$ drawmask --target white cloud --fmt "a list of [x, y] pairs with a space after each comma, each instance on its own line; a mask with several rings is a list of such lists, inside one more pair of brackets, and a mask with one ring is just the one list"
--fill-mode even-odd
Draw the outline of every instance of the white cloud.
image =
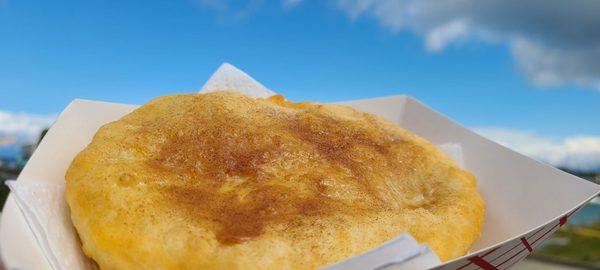
[[354, 20], [362, 16], [374, 18], [383, 26], [394, 32], [405, 30], [414, 32], [424, 37], [426, 48], [431, 51], [441, 51], [449, 44], [465, 40], [477, 40], [487, 42], [501, 42], [507, 44], [519, 70], [523, 72], [527, 78], [537, 85], [552, 86], [573, 83], [600, 89], [600, 0], [529, 0], [524, 2], [515, 0], [333, 0], [338, 8], [344, 11]]
[[600, 169], [600, 136], [572, 136], [560, 139], [551, 138], [539, 135], [533, 132], [519, 130], [487, 127], [482, 128], [475, 128], [476, 132], [505, 146], [536, 159], [553, 165], [559, 167], [565, 167], [570, 169], [587, 171]]
[[38, 137], [43, 129], [49, 127], [54, 121], [56, 117], [52, 115], [39, 115], [23, 113], [16, 113], [0, 110], [0, 138], [6, 143], [10, 142], [19, 143], [25, 143], [35, 141]]
[[469, 28], [468, 23], [464, 20], [458, 19], [443, 25], [436, 27], [426, 34], [426, 48], [430, 51], [438, 52], [444, 49], [448, 43], [458, 40], [462, 38], [466, 38], [469, 34]]
[[590, 48], [582, 48], [578, 50], [568, 50], [561, 48], [546, 47], [526, 39], [515, 39], [510, 44], [511, 53], [517, 61], [519, 69], [526, 75], [526, 77], [538, 85], [545, 86], [549, 86], [563, 84], [571, 82], [581, 85], [590, 85], [600, 90], [600, 43], [598, 47]]

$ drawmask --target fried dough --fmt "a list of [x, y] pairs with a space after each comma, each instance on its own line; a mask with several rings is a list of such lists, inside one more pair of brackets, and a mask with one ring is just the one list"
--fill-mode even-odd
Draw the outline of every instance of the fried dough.
[[254, 99], [232, 92], [216, 92], [207, 94], [170, 95], [156, 98], [120, 119], [101, 127], [89, 145], [75, 157], [66, 175], [66, 199], [71, 211], [71, 218], [81, 240], [83, 252], [104, 269], [314, 269], [367, 251], [407, 231], [419, 242], [428, 244], [443, 261], [464, 255], [481, 233], [485, 205], [477, 190], [475, 177], [454, 164], [452, 160], [429, 142], [376, 116], [343, 106], [308, 102], [292, 103], [279, 96], [263, 99]]

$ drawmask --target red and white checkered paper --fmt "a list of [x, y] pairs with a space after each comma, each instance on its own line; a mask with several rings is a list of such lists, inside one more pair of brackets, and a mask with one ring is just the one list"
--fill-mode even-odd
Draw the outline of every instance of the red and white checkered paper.
[[535, 230], [524, 235], [495, 247], [472, 254], [465, 258], [456, 260], [432, 269], [439, 270], [475, 270], [479, 269], [488, 270], [498, 270], [509, 269], [533, 252], [539, 245], [556, 231], [567, 223], [568, 219], [574, 214], [582, 208], [580, 207], [571, 212]]

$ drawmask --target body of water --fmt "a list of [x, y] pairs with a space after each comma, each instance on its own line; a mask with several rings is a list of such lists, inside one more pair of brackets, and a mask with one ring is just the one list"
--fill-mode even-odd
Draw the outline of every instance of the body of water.
[[584, 225], [593, 223], [600, 222], [600, 200], [598, 196], [596, 199], [589, 203], [577, 213], [569, 219], [569, 224], [576, 225]]

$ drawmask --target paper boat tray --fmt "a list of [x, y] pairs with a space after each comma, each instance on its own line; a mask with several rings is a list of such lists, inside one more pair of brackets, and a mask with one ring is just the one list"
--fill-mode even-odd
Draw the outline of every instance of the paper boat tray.
[[[508, 269], [529, 254], [556, 230], [567, 223], [569, 218], [588, 201], [599, 193], [600, 186], [538, 162], [506, 148], [483, 137], [463, 127], [411, 97], [399, 95], [386, 97], [339, 102], [363, 111], [374, 113], [438, 145], [446, 143], [459, 143], [462, 147], [464, 168], [477, 176], [479, 189], [486, 203], [486, 213], [483, 231], [480, 239], [474, 243], [471, 254], [436, 266], [436, 269]], [[64, 175], [73, 157], [89, 143], [93, 135], [101, 125], [118, 119], [137, 107], [130, 105], [82, 100], [74, 100], [61, 114], [49, 131], [19, 177], [19, 181], [64, 181]], [[11, 233], [18, 229], [15, 224], [25, 224], [23, 216], [16, 209], [13, 197], [8, 199], [2, 219], [0, 238], [3, 248], [12, 249], [11, 244], [16, 247], [10, 251], [3, 251], [2, 255], [28, 258], [36, 255], [40, 250], [20, 250], [15, 243], [7, 243], [7, 239], [14, 239], [16, 235], [26, 235], [23, 241], [31, 241], [31, 231]], [[3, 258], [7, 263], [15, 258]]]
[[479, 189], [486, 203], [486, 212], [483, 231], [480, 239], [474, 243], [471, 254], [445, 263], [436, 269], [507, 269], [526, 257], [541, 243], [560, 227], [589, 200], [598, 195], [600, 187], [592, 183], [531, 159], [487, 139], [463, 127], [411, 97], [401, 96], [393, 96], [373, 99], [352, 101], [342, 103], [362, 110], [377, 114], [425, 138], [435, 144], [452, 143], [459, 143], [463, 149], [464, 168], [477, 176]]

